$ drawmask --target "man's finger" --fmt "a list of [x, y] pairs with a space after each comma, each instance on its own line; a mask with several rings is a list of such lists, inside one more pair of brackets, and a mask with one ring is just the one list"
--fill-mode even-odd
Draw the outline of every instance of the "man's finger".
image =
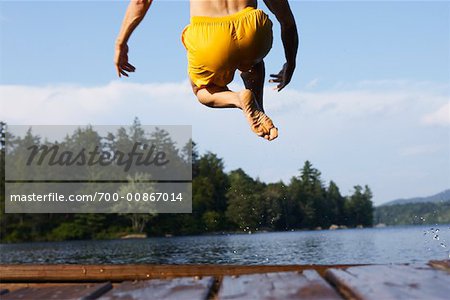
[[126, 66], [130, 68], [134, 71], [136, 68], [134, 66], [127, 62], [126, 65]]
[[128, 66], [123, 66], [122, 69], [128, 72], [134, 72], [134, 69]]
[[281, 83], [283, 84], [279, 84], [278, 87], [278, 92], [280, 92], [286, 85], [286, 83]]
[[125, 76], [128, 77], [128, 75], [125, 71], [121, 70], [120, 69], [120, 73]]

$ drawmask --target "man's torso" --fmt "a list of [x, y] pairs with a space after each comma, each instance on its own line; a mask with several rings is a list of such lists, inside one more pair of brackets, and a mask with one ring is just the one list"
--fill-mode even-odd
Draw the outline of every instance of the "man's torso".
[[257, 0], [190, 0], [190, 12], [191, 16], [200, 16], [219, 17], [228, 15], [236, 13], [242, 10], [247, 7], [257, 7]]

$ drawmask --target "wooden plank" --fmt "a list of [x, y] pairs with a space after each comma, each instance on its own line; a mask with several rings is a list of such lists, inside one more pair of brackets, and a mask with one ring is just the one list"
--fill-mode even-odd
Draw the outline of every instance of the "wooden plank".
[[331, 267], [336, 268], [343, 268], [355, 265], [338, 265], [334, 266], [318, 265], [220, 265], [153, 265], [149, 265], [142, 264], [138, 265], [0, 265], [0, 282], [6, 283], [35, 282], [103, 282], [107, 281], [116, 282], [162, 278], [186, 277], [199, 276], [210, 276], [219, 277], [223, 276], [273, 272], [301, 271], [308, 269], [314, 269], [322, 274], [327, 269]]
[[331, 286], [324, 281], [317, 272], [311, 270], [302, 272], [287, 272], [273, 273], [257, 274], [237, 276], [227, 276], [223, 278], [220, 290], [219, 289], [218, 299], [231, 299], [235, 300], [240, 299], [244, 300], [251, 299], [269, 299], [273, 300], [278, 299], [312, 299], [316, 300], [321, 299], [327, 299], [331, 300], [342, 299]]
[[60, 300], [63, 299], [73, 299], [88, 300], [97, 298], [108, 291], [112, 288], [111, 283], [107, 282], [108, 283], [89, 285], [72, 285], [54, 286], [35, 288], [37, 287], [28, 287], [22, 288], [6, 294], [2, 296], [1, 300], [13, 300], [17, 299], [26, 300], [47, 299], [45, 300], [56, 299]]
[[450, 260], [439, 261], [433, 260], [428, 263], [428, 264], [434, 268], [442, 270], [449, 272], [450, 272]]
[[[51, 287], [58, 286], [56, 287], [67, 286], [71, 286], [78, 285], [81, 283], [77, 282], [73, 282], [67, 283], [57, 282], [45, 283], [41, 282], [35, 283], [37, 282], [17, 283], [1, 283], [0, 281], [0, 290], [6, 289], [10, 292], [21, 288], [30, 287], [36, 288]], [[114, 288], [116, 286], [120, 284], [121, 283], [112, 283], [112, 287]], [[93, 282], [89, 282], [91, 283], [82, 283], [84, 284], [88, 284], [92, 285], [96, 283]]]
[[143, 281], [125, 282], [110, 291], [98, 299], [105, 300], [136, 300], [159, 299], [163, 299], [167, 300], [172, 299], [177, 300], [182, 299], [203, 300], [207, 299], [214, 282], [214, 277], [207, 277], [201, 278], [189, 277], [187, 278], [177, 278], [165, 280], [157, 279]]
[[375, 300], [382, 299], [386, 300], [395, 299], [447, 299], [450, 294], [450, 276], [448, 273], [433, 269], [425, 265], [419, 266], [385, 265], [387, 266], [378, 265], [380, 266], [372, 266], [352, 267], [345, 270], [341, 269], [330, 269], [325, 273], [325, 277], [336, 286], [339, 291], [349, 299], [363, 299], [367, 300], [371, 299]]
[[18, 289], [28, 287], [36, 287], [38, 288], [56, 286], [69, 286], [78, 285], [81, 283], [1, 283], [0, 281], [0, 290], [6, 289], [10, 291], [11, 292]]

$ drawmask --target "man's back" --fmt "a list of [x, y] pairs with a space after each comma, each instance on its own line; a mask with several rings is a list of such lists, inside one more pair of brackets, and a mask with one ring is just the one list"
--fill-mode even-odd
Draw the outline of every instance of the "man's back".
[[201, 16], [218, 17], [233, 14], [238, 12], [242, 10], [246, 7], [257, 7], [257, 0], [190, 0], [190, 12], [191, 16]]

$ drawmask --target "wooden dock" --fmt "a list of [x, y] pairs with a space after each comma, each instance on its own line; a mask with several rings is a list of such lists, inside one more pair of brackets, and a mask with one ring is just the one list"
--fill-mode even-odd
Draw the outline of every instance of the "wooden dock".
[[442, 299], [450, 299], [450, 261], [431, 261], [427, 264], [377, 265], [278, 265], [256, 266], [221, 265], [0, 265], [0, 300], [17, 299], [59, 299], [120, 299], [124, 300], [145, 299], [241, 299], [245, 300], [258, 299], [331, 299], [368, 299], [378, 300], [401, 299], [421, 299], [425, 300]]

